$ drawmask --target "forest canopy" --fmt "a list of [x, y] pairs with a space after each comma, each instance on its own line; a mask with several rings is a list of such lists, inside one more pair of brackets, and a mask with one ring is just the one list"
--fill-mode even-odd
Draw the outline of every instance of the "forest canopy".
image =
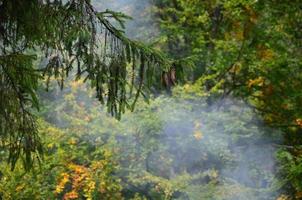
[[132, 199], [136, 200], [157, 199], [205, 199], [232, 200], [236, 199], [287, 200], [302, 198], [302, 74], [302, 1], [296, 0], [100, 0], [0, 0], [0, 199]]

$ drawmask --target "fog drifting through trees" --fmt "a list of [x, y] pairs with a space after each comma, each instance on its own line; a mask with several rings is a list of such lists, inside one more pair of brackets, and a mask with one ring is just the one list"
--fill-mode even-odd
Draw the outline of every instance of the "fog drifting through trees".
[[[280, 132], [267, 127], [263, 123], [245, 103], [239, 100], [229, 98], [215, 103], [209, 106], [200, 98], [190, 101], [182, 100], [165, 95], [157, 97], [150, 105], [144, 106], [143, 111], [139, 108], [133, 113], [127, 113], [116, 126], [111, 128], [112, 134], [116, 141], [112, 147], [118, 149], [117, 157], [121, 166], [117, 176], [122, 179], [128, 175], [143, 177], [148, 174], [177, 183], [179, 193], [173, 194], [173, 199], [208, 199], [222, 197], [230, 200], [241, 199], [274, 199], [278, 194], [273, 191], [274, 176], [276, 172], [275, 153], [276, 149], [273, 143], [281, 143], [281, 137], [276, 137], [274, 141], [266, 136], [272, 134], [280, 136]], [[143, 13], [150, 9], [150, 2], [138, 0], [120, 1], [95, 1], [95, 6], [99, 8], [107, 8], [123, 12], [135, 19], [127, 24], [127, 33], [129, 37], [144, 40], [145, 35], [139, 32], [148, 28], [153, 29], [155, 25], [150, 18], [146, 21], [142, 21], [140, 16], [151, 16]], [[127, 183], [123, 193], [139, 193], [148, 194], [149, 186], [144, 184], [138, 188]], [[81, 99], [83, 106], [92, 109], [91, 104], [98, 104], [91, 102], [87, 94], [82, 92], [76, 98]], [[93, 134], [89, 133], [86, 138], [88, 142], [92, 143], [99, 137], [106, 141], [110, 140], [103, 139], [104, 135]], [[148, 116], [144, 117], [147, 113], [153, 121], [155, 118], [160, 126], [156, 128], [148, 123]], [[98, 131], [88, 127], [93, 125], [88, 123], [83, 125], [93, 132]], [[238, 194], [230, 194], [231, 190], [235, 190], [238, 186]], [[133, 153], [135, 157], [131, 160], [126, 156]], [[98, 122], [98, 118], [91, 119], [93, 124]], [[60, 127], [69, 128], [64, 124], [56, 124]], [[61, 96], [60, 91], [55, 99], [60, 100]], [[52, 117], [50, 121], [63, 122]], [[101, 108], [100, 115], [107, 115]], [[67, 113], [72, 113], [77, 111], [68, 109]], [[113, 134], [121, 129], [124, 133]], [[96, 144], [96, 149], [101, 147]], [[192, 176], [189, 180], [186, 176]], [[89, 99], [89, 103], [84, 102]], [[59, 111], [58, 116], [62, 114]]]
[[239, 1], [235, 0], [216, 1], [210, 0], [122, 0], [0, 0], [0, 200], [48, 199], [75, 200], [280, 200], [302, 199], [302, 70], [301, 66], [302, 60], [302, 1], [250, 0]]

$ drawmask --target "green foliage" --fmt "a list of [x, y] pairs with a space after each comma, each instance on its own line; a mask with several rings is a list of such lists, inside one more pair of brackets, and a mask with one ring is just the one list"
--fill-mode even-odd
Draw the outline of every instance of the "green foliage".
[[[249, 109], [241, 110], [242, 104], [224, 106], [222, 110], [206, 111], [208, 105], [200, 98], [191, 96], [191, 103], [179, 98], [158, 97], [147, 104], [140, 99], [137, 103], [137, 109], [133, 112], [126, 112], [121, 121], [112, 118], [106, 114], [106, 109], [99, 106], [99, 102], [93, 100], [94, 91], [85, 86], [82, 81], [66, 81], [66, 89], [62, 93], [55, 87], [47, 93], [42, 93], [45, 106], [41, 112], [49, 123], [55, 124], [65, 131], [60, 134], [48, 128], [45, 132], [52, 133], [57, 137], [50, 136], [53, 146], [47, 147], [54, 152], [54, 158], [58, 158], [59, 152], [66, 156], [59, 160], [63, 167], [53, 170], [57, 173], [56, 180], [47, 184], [52, 185], [52, 193], [56, 189], [60, 190], [60, 184], [64, 183], [64, 175], [66, 180], [73, 180], [78, 168], [84, 172], [88, 169], [93, 168], [93, 163], [108, 162], [112, 164], [110, 169], [115, 171], [105, 179], [113, 178], [120, 181], [120, 198], [129, 199], [180, 199], [202, 197], [206, 199], [232, 199], [236, 198], [257, 199], [274, 199], [275, 195], [270, 186], [273, 179], [272, 171], [268, 170], [270, 166], [269, 161], [262, 163], [260, 158], [256, 157], [260, 151], [263, 156], [267, 150], [261, 145], [257, 146], [258, 152], [251, 154], [250, 158], [243, 154], [234, 150], [234, 146], [238, 145], [238, 148], [247, 148], [265, 139], [265, 130], [253, 123], [254, 119], [253, 112]], [[251, 179], [246, 183], [236, 176], [225, 173], [225, 170], [237, 170], [236, 166], [240, 165], [246, 162], [250, 168], [246, 173]], [[54, 198], [62, 198], [65, 194], [74, 195], [68, 182], [66, 188]], [[76, 190], [79, 195], [84, 193], [84, 189], [89, 183], [83, 182], [83, 186]], [[108, 185], [116, 185], [114, 181], [109, 181]], [[113, 195], [109, 189], [108, 196]], [[98, 195], [91, 198], [98, 199]], [[109, 157], [103, 156], [110, 153]], [[264, 190], [262, 184], [266, 185]]]
[[[291, 181], [300, 183], [296, 177], [300, 177], [299, 172], [295, 166], [300, 166], [299, 157], [295, 153], [301, 144], [301, 127], [302, 123], [301, 116], [301, 94], [300, 90], [302, 81], [301, 60], [301, 1], [256, 1], [252, 0], [240, 1], [231, 0], [223, 1], [194, 1], [179, 0], [171, 1], [160, 0], [155, 1], [157, 14], [161, 29], [161, 38], [158, 44], [168, 52], [170, 56], [178, 58], [185, 58], [192, 55], [196, 57], [194, 70], [190, 73], [185, 75], [194, 85], [185, 84], [182, 88], [176, 88], [175, 93], [186, 98], [192, 98], [192, 95], [206, 97], [211, 105], [214, 102], [231, 96], [235, 96], [245, 100], [257, 113], [261, 114], [266, 123], [270, 126], [284, 131], [285, 145], [291, 147], [284, 152], [290, 153], [298, 161], [290, 167], [285, 159], [281, 159], [281, 166], [284, 170], [280, 179], [288, 180], [288, 176], [292, 177]], [[291, 187], [296, 189], [289, 189], [290, 194], [301, 193], [301, 187], [288, 182], [283, 186], [287, 190]], [[297, 173], [291, 176], [292, 171]]]
[[112, 157], [112, 154], [109, 149], [96, 149], [92, 150], [90, 145], [83, 141], [75, 135], [67, 134], [61, 130], [54, 127], [43, 121], [39, 120], [39, 130], [43, 139], [45, 147], [45, 153], [43, 163], [40, 167], [36, 166], [34, 170], [26, 174], [22, 167], [22, 163], [17, 162], [15, 171], [10, 171], [9, 165], [2, 162], [1, 166], [0, 195], [3, 199], [45, 199], [49, 198], [54, 199], [114, 199], [121, 199], [121, 187], [119, 179], [114, 176], [117, 166]]
[[278, 153], [278, 158], [280, 162], [280, 172], [282, 175], [283, 179], [277, 184], [276, 183], [276, 187], [283, 188], [287, 188], [287, 192], [292, 194], [292, 196], [299, 200], [302, 196], [301, 195], [302, 187], [301, 180], [302, 168], [301, 147], [297, 147], [293, 150], [288, 152], [288, 149], [281, 149]]
[[[2, 147], [10, 151], [9, 161], [13, 168], [20, 155], [24, 161], [26, 170], [31, 168], [35, 151], [41, 153], [41, 148], [37, 134], [36, 123], [30, 107], [38, 108], [38, 100], [35, 94], [39, 79], [43, 76], [46, 80], [47, 87], [53, 76], [62, 89], [65, 81], [70, 74], [76, 72], [76, 78], [85, 77], [84, 81], [89, 81], [91, 86], [95, 89], [98, 100], [107, 106], [109, 112], [119, 119], [126, 108], [133, 110], [136, 102], [141, 93], [153, 84], [154, 77], [160, 78], [161, 73], [168, 70], [170, 66], [169, 62], [162, 53], [146, 46], [142, 43], [130, 40], [125, 36], [123, 31], [112, 25], [111, 20], [116, 21], [123, 29], [125, 20], [130, 18], [122, 13], [107, 10], [100, 13], [94, 8], [89, 0], [74, 0], [64, 1], [60, 0], [50, 1], [28, 0], [24, 1], [14, 0], [0, 0], [0, 71], [1, 85], [0, 91], [1, 101], [1, 137]], [[37, 60], [37, 54], [41, 55], [42, 63], [40, 69], [32, 63]], [[133, 86], [136, 94], [132, 96]], [[126, 67], [131, 64], [131, 70]]]
[[31, 153], [42, 153], [42, 146], [40, 142], [36, 127], [35, 118], [31, 112], [31, 106], [37, 109], [39, 108], [38, 99], [36, 95], [37, 81], [39, 79], [39, 75], [32, 67], [35, 56], [26, 55], [15, 53], [16, 54], [4, 55], [0, 57], [0, 101], [0, 122], [1, 126], [0, 130], [1, 146], [2, 149], [7, 149], [9, 152], [8, 160], [11, 165], [12, 169], [14, 168], [18, 158], [21, 157], [27, 171], [31, 166], [36, 157]]
[[[167, 57], [159, 51], [124, 36], [124, 22], [131, 17], [108, 9], [101, 13], [94, 8], [89, 0], [17, 1], [0, 0], [0, 125], [1, 155], [9, 161], [10, 165], [4, 162], [0, 163], [0, 198], [9, 199], [166, 199], [270, 199], [285, 200], [302, 198], [301, 135], [302, 127], [301, 82], [301, 1], [229, 0], [217, 1], [203, 0], [155, 0], [153, 11], [159, 22], [160, 34], [152, 46], [168, 53]], [[159, 96], [151, 101], [147, 91], [156, 91], [161, 83], [169, 89], [177, 83], [185, 83], [172, 89], [170, 98]], [[37, 94], [38, 85], [43, 78], [50, 93], [40, 92], [44, 106], [39, 105]], [[59, 91], [53, 84], [53, 80], [67, 89], [58, 95]], [[43, 144], [45, 148], [45, 155], [42, 163], [33, 162], [40, 159]], [[271, 156], [279, 148], [277, 167]], [[39, 122], [32, 113], [40, 109]], [[27, 170], [34, 168], [31, 173], [24, 173], [22, 165]], [[141, 94], [150, 105], [138, 98]], [[95, 95], [100, 102], [92, 100]], [[261, 120], [254, 114], [261, 114]], [[111, 118], [106, 112], [117, 118]], [[75, 74], [75, 80], [70, 79]]]
[[198, 58], [195, 63], [195, 70], [190, 74], [201, 92], [206, 91], [222, 96], [235, 95], [245, 99], [261, 113], [268, 122], [274, 126], [280, 125], [289, 127], [300, 125], [294, 122], [301, 114], [301, 94], [296, 88], [300, 88], [301, 78], [301, 72], [300, 68], [301, 62], [301, 43], [297, 29], [301, 22], [300, 1], [286, 1], [278, 3], [273, 1], [185, 1], [157, 1], [158, 8], [157, 12], [160, 20], [162, 35], [166, 38], [161, 44], [173, 56], [187, 57], [193, 55]]

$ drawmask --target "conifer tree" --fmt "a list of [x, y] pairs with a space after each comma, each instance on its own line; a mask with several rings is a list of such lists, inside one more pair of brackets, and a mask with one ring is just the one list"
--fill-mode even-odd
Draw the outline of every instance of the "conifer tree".
[[[39, 101], [36, 93], [39, 81], [44, 77], [48, 82], [54, 77], [63, 89], [65, 79], [71, 74], [75, 72], [76, 79], [81, 77], [95, 89], [98, 99], [108, 107], [108, 111], [119, 119], [126, 108], [133, 109], [135, 103], [144, 88], [151, 85], [156, 76], [169, 69], [169, 62], [161, 53], [138, 42], [128, 39], [123, 32], [125, 20], [129, 17], [121, 13], [110, 11], [99, 12], [93, 7], [90, 0], [0, 0], [0, 127], [0, 134], [1, 148], [9, 151], [8, 159], [13, 169], [19, 157], [23, 160], [25, 168], [30, 169], [35, 158], [43, 152], [37, 129], [35, 116], [32, 114], [34, 109], [39, 109]], [[44, 65], [37, 66], [37, 62], [41, 57], [41, 53]], [[113, 25], [114, 20], [121, 29]], [[132, 91], [136, 92], [132, 96]]]

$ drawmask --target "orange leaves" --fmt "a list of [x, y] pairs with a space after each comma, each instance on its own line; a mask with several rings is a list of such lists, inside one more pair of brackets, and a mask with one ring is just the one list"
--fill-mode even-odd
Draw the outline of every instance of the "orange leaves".
[[78, 199], [79, 195], [76, 191], [73, 190], [73, 191], [66, 193], [63, 198], [64, 200], [67, 199], [65, 200], [70, 199]]
[[73, 171], [77, 174], [82, 174], [86, 172], [87, 170], [88, 169], [83, 166], [71, 163], [72, 164], [68, 164], [68, 168]]
[[274, 90], [275, 90], [274, 86], [270, 83], [270, 81], [265, 79], [264, 77], [260, 76], [254, 79], [249, 79], [247, 83], [247, 87], [248, 89], [257, 88], [257, 91], [252, 95], [257, 96], [266, 99], [270, 96], [274, 94]]
[[259, 77], [255, 79], [250, 79], [247, 84], [248, 88], [250, 88], [254, 86], [263, 86], [264, 84], [265, 79], [264, 78], [260, 76], [261, 77]]
[[[84, 191], [84, 196], [90, 197], [95, 187], [95, 184], [92, 179], [92, 175], [90, 172], [89, 168], [87, 168], [83, 166], [72, 163], [71, 163], [67, 165], [68, 173], [65, 172], [61, 174], [61, 179], [58, 184], [55, 192], [56, 194], [60, 194], [64, 192], [66, 189], [65, 185], [69, 182], [71, 183], [71, 191], [65, 191], [67, 193], [65, 193], [63, 198], [64, 200], [73, 199], [77, 199], [79, 196], [79, 192]], [[88, 192], [87, 195], [85, 192]]]
[[55, 192], [54, 192], [59, 199], [67, 200], [76, 199], [80, 199], [84, 198], [88, 200], [92, 200], [94, 195], [97, 193], [101, 194], [104, 199], [121, 199], [121, 195], [120, 193], [121, 187], [119, 183], [119, 180], [112, 178], [111, 174], [114, 169], [113, 163], [110, 159], [111, 152], [104, 151], [104, 157], [107, 158], [103, 160], [93, 161], [89, 164], [83, 165], [77, 164], [72, 162], [65, 164], [65, 172], [61, 173], [59, 177]]
[[67, 182], [69, 182], [69, 174], [65, 173], [62, 173], [60, 176], [62, 177], [57, 186], [56, 185], [55, 193], [57, 194], [61, 193], [64, 189]]

